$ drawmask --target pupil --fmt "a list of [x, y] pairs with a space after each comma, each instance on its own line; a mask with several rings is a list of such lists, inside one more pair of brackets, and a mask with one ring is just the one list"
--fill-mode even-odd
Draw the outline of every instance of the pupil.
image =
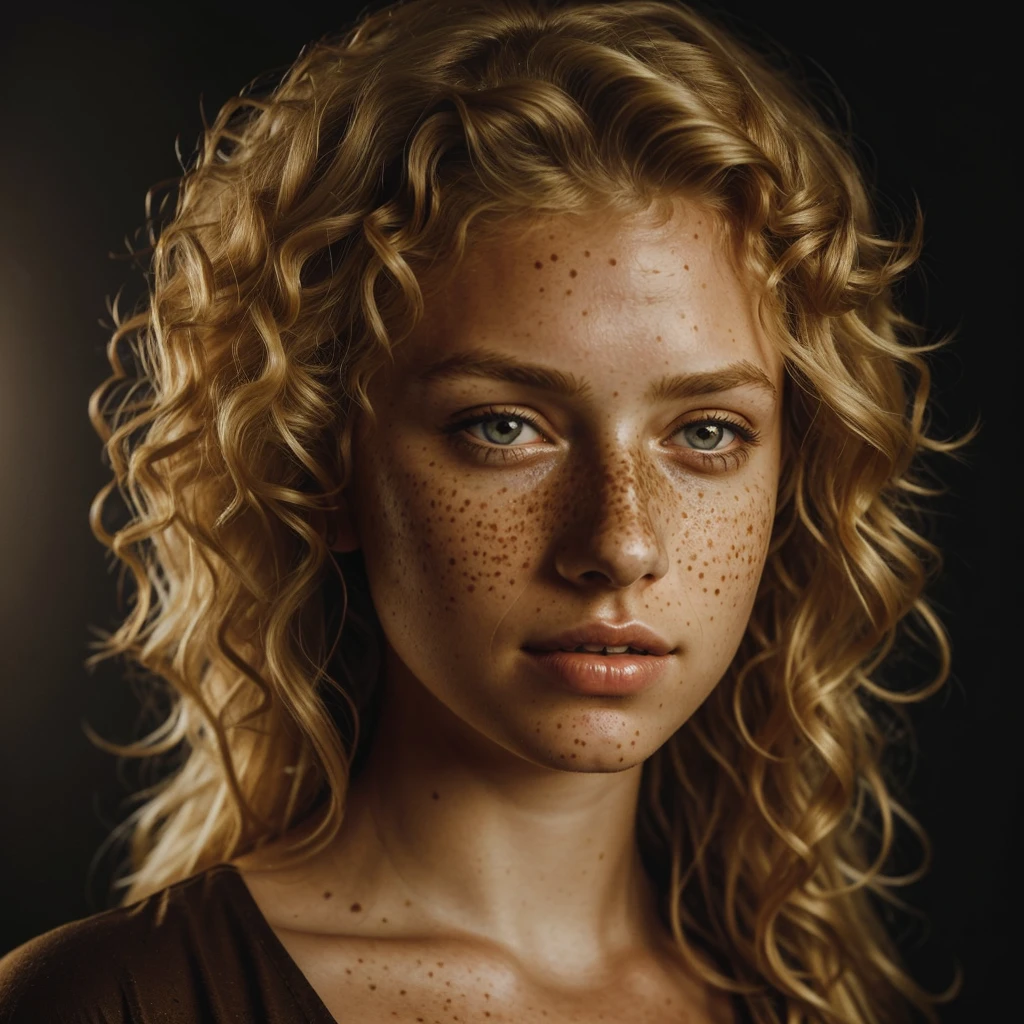
[[485, 424], [485, 430], [490, 429], [497, 435], [496, 440], [514, 440], [522, 430], [522, 423], [513, 417], [501, 416], [503, 417], [497, 417]]
[[717, 424], [700, 424], [691, 428], [691, 442], [697, 447], [704, 449], [714, 449], [723, 437], [723, 428]]

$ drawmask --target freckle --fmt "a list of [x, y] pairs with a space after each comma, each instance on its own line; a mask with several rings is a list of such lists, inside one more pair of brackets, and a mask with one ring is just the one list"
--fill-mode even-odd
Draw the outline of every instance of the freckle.
[[437, 791], [433, 791], [431, 796], [433, 800], [438, 800], [439, 798], [439, 794]]
[[388, 919], [386, 917], [382, 917], [381, 920], [382, 923], [388, 923]]
[[698, 239], [700, 234], [694, 233], [693, 237], [694, 239]]
[[545, 289], [542, 285], [539, 289], [539, 292], [544, 292], [545, 290]]
[[568, 296], [572, 294], [572, 289], [568, 289], [565, 291], [565, 295]]
[[360, 912], [362, 908], [360, 903], [353, 903], [350, 907], [350, 912]]
[[411, 900], [406, 900], [405, 902], [405, 906], [411, 906]]
[[374, 990], [376, 989], [376, 985], [374, 984], [370, 984], [369, 986], [370, 990]]
[[715, 596], [719, 595], [720, 591], [717, 587], [714, 591]]
[[576, 277], [578, 272], [574, 269], [573, 269], [571, 270], [570, 271], [570, 277], [574, 278]]
[[550, 259], [553, 263], [554, 262], [558, 260], [558, 255], [556, 254], [551, 254]]
[[582, 312], [582, 316], [586, 316], [588, 315], [588, 311], [587, 310], [583, 310]]
[[329, 899], [333, 896], [331, 891], [325, 891], [323, 895], [324, 900], [325, 899]]
[[617, 265], [617, 260], [614, 258], [610, 258], [608, 262], [610, 263], [608, 264], [613, 266]]
[[588, 258], [590, 257], [590, 252], [589, 250], [585, 250], [584, 252], [584, 256]]
[[702, 579], [704, 578], [704, 574], [705, 573], [701, 572], [698, 574], [698, 578]]
[[658, 335], [660, 336], [656, 336], [656, 342], [661, 343], [662, 341], [662, 336]]
[[539, 270], [543, 268], [543, 263], [539, 260], [534, 262], [535, 269]]
[[614, 391], [616, 392], [613, 392], [613, 397], [618, 397], [619, 392], [618, 391]]
[[690, 269], [688, 264], [684, 264], [684, 270], [688, 271]]

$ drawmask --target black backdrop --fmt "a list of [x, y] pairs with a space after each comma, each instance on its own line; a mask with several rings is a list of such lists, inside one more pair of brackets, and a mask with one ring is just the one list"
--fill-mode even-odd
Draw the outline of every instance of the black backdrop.
[[[174, 138], [188, 155], [201, 128], [199, 95], [209, 115], [258, 72], [287, 66], [305, 42], [340, 28], [359, 7], [347, 3], [246, 9], [222, 0], [168, 4], [34, 4], [4, 15], [0, 51], [0, 614], [0, 954], [39, 932], [105, 907], [113, 860], [106, 856], [88, 881], [89, 864], [110, 829], [126, 813], [120, 803], [136, 776], [88, 744], [81, 723], [124, 741], [132, 732], [138, 710], [112, 662], [90, 673], [83, 668], [90, 623], [110, 628], [115, 622], [115, 579], [87, 524], [88, 503], [107, 478], [86, 412], [87, 395], [105, 374], [105, 301], [124, 283], [137, 290], [137, 274], [108, 258], [142, 222], [146, 188], [178, 173]], [[923, 4], [786, 5], [720, 0], [714, 9], [744, 32], [765, 34], [794, 56], [822, 93], [830, 76], [852, 110], [853, 126], [890, 225], [911, 215], [916, 195], [925, 211], [927, 240], [921, 271], [907, 285], [905, 308], [935, 336], [953, 330], [959, 340], [936, 361], [937, 433], [960, 431], [979, 413], [985, 426], [964, 464], [941, 467], [951, 493], [937, 505], [935, 535], [946, 551], [946, 569], [932, 592], [954, 640], [955, 678], [942, 694], [912, 711], [918, 742], [909, 773], [910, 806], [934, 840], [934, 861], [926, 879], [902, 892], [930, 923], [901, 922], [899, 941], [918, 979], [935, 990], [949, 981], [954, 957], [966, 968], [964, 993], [940, 1014], [948, 1023], [1015, 1018], [1009, 980], [1019, 952], [1021, 829], [1019, 672], [1007, 678], [1009, 638], [1020, 619], [1016, 535], [1022, 524], [1011, 483], [1020, 469], [1011, 410], [1021, 399], [1008, 357], [1018, 346], [1020, 203], [1010, 152], [1019, 126], [1009, 28], [995, 4], [974, 5], [954, 20]]]

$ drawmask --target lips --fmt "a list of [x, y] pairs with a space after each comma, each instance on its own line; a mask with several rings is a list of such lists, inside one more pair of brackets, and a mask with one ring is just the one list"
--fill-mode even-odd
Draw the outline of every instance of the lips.
[[658, 634], [643, 623], [634, 622], [619, 624], [607, 623], [598, 621], [570, 629], [544, 639], [530, 641], [524, 646], [527, 651], [538, 652], [567, 651], [579, 653], [579, 648], [591, 647], [598, 649], [588, 653], [600, 654], [610, 648], [630, 648], [623, 654], [644, 654], [654, 656], [663, 656], [674, 652], [674, 648]]
[[616, 698], [637, 695], [664, 677], [674, 660], [666, 656], [623, 654], [603, 655], [599, 653], [557, 650], [526, 650], [525, 655], [547, 680], [564, 690], [579, 696]]

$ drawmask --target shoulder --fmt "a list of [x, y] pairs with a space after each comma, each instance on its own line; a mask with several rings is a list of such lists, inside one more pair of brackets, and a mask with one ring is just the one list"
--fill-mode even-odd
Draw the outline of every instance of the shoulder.
[[124, 911], [116, 909], [58, 927], [27, 942], [0, 959], [0, 1024], [28, 1024], [35, 1021], [74, 1022], [99, 1019], [112, 1024], [133, 1021], [134, 1017], [125, 1009], [120, 975], [125, 952], [134, 948], [140, 938], [135, 919]]
[[[149, 1024], [148, 1006], [161, 1007], [160, 1021], [172, 1022], [190, 1020], [189, 981], [203, 955], [203, 918], [219, 917], [214, 906], [223, 900], [224, 871], [220, 865], [160, 891], [128, 907], [118, 907], [61, 926], [32, 939], [0, 958], [0, 1024], [36, 1024], [41, 1021], [68, 1024], [102, 1021], [106, 1024]], [[181, 1015], [166, 1011], [180, 1005]]]

